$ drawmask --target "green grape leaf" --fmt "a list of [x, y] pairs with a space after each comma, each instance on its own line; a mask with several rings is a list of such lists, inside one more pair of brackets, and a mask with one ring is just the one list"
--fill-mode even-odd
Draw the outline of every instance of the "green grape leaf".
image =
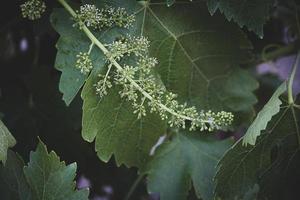
[[[245, 117], [246, 113], [253, 113], [253, 105], [257, 100], [253, 92], [258, 86], [257, 81], [246, 71], [239, 68], [238, 65], [250, 59], [252, 46], [242, 31], [234, 24], [227, 22], [222, 16], [218, 15], [211, 17], [207, 10], [205, 3], [197, 1], [190, 2], [184, 1], [185, 2], [178, 1], [170, 7], [164, 5], [156, 2], [143, 4], [144, 8], [139, 10], [137, 14], [137, 33], [147, 36], [151, 42], [151, 55], [158, 58], [159, 64], [156, 68], [167, 88], [178, 95], [181, 100], [195, 106], [199, 109], [218, 111], [223, 110], [232, 112], [236, 115], [236, 119], [241, 119], [241, 112]], [[238, 124], [243, 123], [236, 120]]]
[[[280, 112], [276, 114], [268, 124], [267, 127], [258, 138], [255, 146], [243, 146], [243, 139], [241, 138], [225, 155], [220, 162], [217, 174], [215, 178], [216, 182], [215, 195], [222, 199], [241, 199], [248, 192], [252, 190], [258, 184], [259, 186], [258, 199], [276, 199], [284, 192], [283, 189], [285, 187], [286, 173], [300, 157], [300, 131], [299, 127], [300, 121], [300, 109], [291, 105], [283, 105], [280, 110]], [[282, 200], [286, 198], [278, 198]]]
[[76, 163], [71, 164], [66, 166], [65, 162], [61, 162], [58, 156], [53, 151], [48, 153], [45, 145], [40, 141], [35, 152], [31, 152], [30, 157], [30, 161], [24, 169], [24, 173], [32, 191], [33, 196], [37, 199], [50, 200], [50, 199], [61, 200], [87, 200], [89, 192], [88, 190], [75, 190], [75, 182], [73, 181], [76, 175]]
[[258, 113], [256, 118], [248, 129], [244, 137], [243, 138], [243, 145], [248, 145], [246, 144], [255, 145], [256, 139], [261, 133], [261, 131], [265, 129], [266, 128], [268, 123], [272, 118], [275, 115], [280, 111], [280, 107], [282, 103], [282, 102], [279, 98], [286, 90], [286, 82], [284, 82], [275, 92], [270, 99], [265, 105], [262, 110]]
[[[62, 72], [62, 73], [59, 85], [60, 90], [63, 94], [63, 99], [68, 106], [75, 97], [78, 92], [83, 85], [88, 75], [83, 75], [75, 66], [77, 58], [75, 57], [81, 52], [88, 52], [91, 41], [77, 28], [73, 27], [74, 22], [71, 18], [69, 14], [63, 9], [54, 9], [50, 19], [53, 27], [60, 35], [59, 39], [56, 46], [57, 48], [57, 52], [55, 64], [56, 69]], [[93, 48], [90, 55], [94, 68], [102, 67], [105, 62], [104, 56], [98, 48]], [[111, 41], [117, 36], [119, 36], [122, 30], [115, 29], [111, 29], [111, 30], [103, 32], [97, 34], [98, 38], [103, 39], [107, 42]]]
[[232, 143], [231, 139], [221, 141], [196, 133], [183, 132], [181, 133], [177, 133], [170, 141], [163, 144], [157, 151], [148, 166], [149, 169], [148, 174], [148, 188], [149, 192], [160, 193], [160, 198], [163, 200], [179, 200], [186, 199], [187, 197], [192, 183], [199, 198], [206, 200], [212, 199], [214, 186], [213, 180], [216, 170], [216, 166], [223, 153], [229, 148]]
[[241, 27], [245, 26], [251, 31], [255, 32], [258, 36], [263, 37], [263, 26], [266, 22], [269, 17], [270, 13], [270, 7], [274, 4], [275, 0], [245, 0], [241, 2], [240, 0], [208, 0], [207, 3], [209, 10], [212, 15], [219, 9], [226, 17], [229, 21], [233, 20]]
[[8, 151], [7, 161], [5, 165], [6, 166], [0, 165], [0, 189], [1, 199], [4, 200], [32, 200], [32, 196], [31, 191], [27, 182], [25, 176], [23, 172], [24, 163], [20, 156], [12, 151]]
[[24, 167], [23, 160], [15, 153], [11, 151], [8, 152], [8, 159], [5, 165], [0, 165], [0, 185], [1, 199], [6, 200], [54, 200], [88, 200], [89, 190], [75, 190], [75, 184], [73, 181], [76, 175], [76, 164], [65, 165], [65, 163], [60, 161], [59, 157], [53, 152], [48, 153], [45, 145], [41, 142], [40, 142], [35, 152], [32, 152], [30, 156], [30, 161], [27, 166]]
[[85, 85], [82, 93], [82, 97], [84, 101], [83, 110], [83, 126], [82, 135], [85, 140], [92, 142], [96, 136], [95, 148], [98, 154], [99, 158], [106, 162], [111, 158], [112, 154], [114, 154], [117, 164], [120, 165], [123, 163], [128, 166], [134, 166], [143, 167], [148, 160], [151, 148], [156, 142], [160, 135], [164, 134], [166, 129], [165, 122], [161, 121], [159, 117], [153, 114], [149, 114], [145, 117], [138, 119], [136, 114], [134, 114], [131, 104], [126, 99], [122, 99], [118, 93], [119, 89], [115, 86], [109, 90], [108, 95], [101, 99], [96, 93], [94, 85], [98, 80], [97, 74], [93, 72], [90, 76]]
[[12, 147], [16, 144], [16, 140], [15, 139], [0, 119], [0, 162], [1, 160], [4, 164], [6, 162], [7, 156], [7, 152], [8, 148]]

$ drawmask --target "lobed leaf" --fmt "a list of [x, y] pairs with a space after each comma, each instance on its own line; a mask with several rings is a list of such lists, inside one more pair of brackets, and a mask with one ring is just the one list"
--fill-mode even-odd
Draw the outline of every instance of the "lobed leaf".
[[30, 153], [30, 161], [25, 168], [22, 160], [18, 155], [11, 151], [8, 154], [8, 160], [5, 166], [0, 166], [0, 185], [1, 199], [6, 200], [55, 200], [88, 200], [89, 190], [76, 190], [74, 180], [76, 173], [76, 164], [74, 163], [66, 166], [64, 162], [61, 162], [58, 156], [53, 152], [48, 153], [45, 145], [41, 142], [40, 142], [35, 152]]
[[202, 136], [198, 133], [181, 132], [176, 134], [172, 140], [164, 144], [160, 147], [148, 166], [148, 191], [151, 192], [160, 193], [160, 198], [163, 200], [181, 200], [187, 198], [192, 183], [199, 198], [206, 200], [213, 198], [213, 190], [214, 188], [213, 177], [216, 171], [216, 167], [217, 163], [225, 151], [229, 148], [232, 143], [231, 139], [220, 141], [216, 140], [211, 137], [206, 136]]
[[88, 199], [88, 190], [81, 190], [79, 191], [75, 190], [75, 182], [73, 181], [76, 175], [76, 163], [71, 164], [66, 166], [64, 162], [61, 162], [58, 156], [53, 151], [48, 153], [45, 145], [40, 141], [35, 152], [31, 152], [30, 157], [30, 161], [24, 169], [24, 173], [27, 180], [32, 190], [33, 195], [36, 199], [51, 200], [49, 199], [62, 200], [79, 200]]

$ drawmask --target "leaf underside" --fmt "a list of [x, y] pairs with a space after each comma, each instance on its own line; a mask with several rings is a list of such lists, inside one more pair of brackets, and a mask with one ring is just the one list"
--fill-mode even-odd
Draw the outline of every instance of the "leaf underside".
[[252, 124], [251, 124], [243, 138], [243, 145], [248, 145], [246, 144], [255, 145], [256, 139], [261, 133], [261, 131], [265, 129], [266, 128], [268, 123], [272, 118], [275, 115], [280, 111], [280, 107], [282, 103], [282, 101], [278, 98], [287, 90], [286, 83], [285, 81], [275, 92], [270, 99], [265, 105], [262, 110], [258, 113], [256, 118]]

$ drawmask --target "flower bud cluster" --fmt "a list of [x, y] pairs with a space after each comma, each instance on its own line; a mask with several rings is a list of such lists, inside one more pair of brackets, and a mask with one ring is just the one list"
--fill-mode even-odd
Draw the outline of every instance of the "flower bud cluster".
[[108, 47], [109, 51], [109, 57], [119, 61], [125, 56], [129, 56], [133, 54], [134, 56], [138, 57], [142, 57], [146, 54], [147, 54], [149, 46], [149, 41], [144, 37], [143, 36], [139, 37], [133, 37], [129, 35], [126, 38], [122, 37], [122, 38], [110, 44], [106, 45]]
[[108, 89], [110, 89], [112, 87], [111, 76], [109, 75], [112, 65], [109, 65], [107, 70], [106, 75], [99, 74], [98, 77], [101, 79], [94, 85], [96, 88], [96, 94], [98, 94], [101, 98], [106, 95], [108, 94]]
[[89, 53], [85, 52], [81, 52], [75, 57], [77, 57], [76, 66], [76, 68], [80, 70], [81, 73], [85, 75], [89, 73], [91, 72], [89, 71], [91, 71], [93, 67], [92, 62], [89, 56]]
[[129, 28], [135, 20], [135, 19], [134, 15], [132, 15], [128, 14], [124, 8], [116, 8], [108, 6], [103, 7], [105, 8], [100, 9], [95, 6], [95, 5], [90, 4], [86, 4], [82, 6], [80, 6], [80, 9], [76, 11], [77, 17], [76, 15], [75, 21], [78, 23], [74, 25], [79, 25], [80, 29], [81, 28], [83, 24], [95, 30], [101, 30], [105, 28], [109, 28], [114, 26], [122, 28]]
[[20, 5], [21, 11], [23, 17], [28, 19], [31, 20], [35, 20], [41, 18], [42, 14], [45, 12], [46, 8], [46, 6], [44, 2], [40, 0], [29, 0], [22, 4]]
[[[101, 79], [96, 83], [96, 93], [102, 97], [107, 94], [107, 89], [113, 86], [113, 84], [121, 86], [120, 94], [121, 98], [125, 98], [131, 103], [134, 110], [133, 112], [140, 118], [146, 116], [147, 112], [156, 113], [160, 116], [162, 120], [166, 120], [171, 127], [179, 127], [186, 128], [186, 122], [190, 120], [190, 130], [194, 130], [198, 128], [203, 131], [204, 130], [212, 131], [224, 128], [232, 123], [233, 119], [232, 113], [222, 111], [217, 113], [210, 111], [206, 112], [202, 111], [199, 113], [195, 107], [190, 107], [186, 104], [180, 104], [177, 99], [177, 95], [171, 92], [168, 92], [164, 86], [160, 83], [155, 75], [154, 70], [155, 67], [158, 63], [157, 59], [148, 56], [149, 42], [145, 37], [126, 37], [107, 45], [109, 52], [107, 62], [113, 65], [110, 61], [113, 59], [122, 62], [124, 58], [129, 57], [133, 60], [130, 64], [131, 65], [123, 64], [122, 69], [117, 69], [113, 74], [113, 80], [109, 75], [109, 69], [105, 76], [100, 75]], [[99, 88], [106, 88], [101, 92], [99, 94]], [[108, 79], [113, 81], [109, 81], [109, 84], [105, 83]], [[138, 88], [134, 83], [138, 84]]]

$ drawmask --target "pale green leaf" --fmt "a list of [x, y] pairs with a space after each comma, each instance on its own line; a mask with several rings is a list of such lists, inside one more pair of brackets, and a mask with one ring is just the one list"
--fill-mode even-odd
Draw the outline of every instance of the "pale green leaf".
[[79, 190], [79, 191], [75, 189], [75, 182], [73, 181], [76, 175], [76, 163], [71, 164], [66, 166], [65, 162], [61, 162], [58, 156], [53, 151], [48, 153], [45, 145], [40, 141], [35, 152], [31, 152], [30, 157], [30, 161], [24, 169], [24, 173], [27, 180], [32, 190], [32, 195], [38, 200], [87, 200], [89, 194], [88, 190]]
[[194, 186], [197, 196], [202, 199], [207, 200], [212, 199], [214, 186], [213, 180], [216, 170], [216, 166], [223, 153], [229, 148], [232, 143], [232, 140], [219, 141], [215, 139], [195, 133], [181, 132], [183, 133], [177, 133], [170, 141], [163, 144], [156, 152], [153, 159], [149, 164], [148, 179], [148, 188], [149, 192], [160, 193], [160, 199], [165, 200], [181, 200], [187, 198], [191, 185]]
[[243, 138], [243, 145], [248, 145], [246, 144], [255, 145], [257, 137], [261, 134], [261, 131], [265, 130], [269, 121], [271, 120], [273, 116], [277, 114], [280, 110], [280, 105], [281, 107], [282, 101], [278, 98], [287, 90], [286, 83], [285, 81], [275, 92], [270, 99], [265, 105], [262, 110], [258, 113], [256, 118], [250, 126], [247, 131], [244, 137]]
[[255, 146], [248, 145], [246, 148], [242, 143], [243, 139], [239, 140], [226, 154], [219, 163], [219, 168], [215, 179], [216, 181], [216, 188], [215, 192], [216, 196], [224, 200], [241, 199], [258, 184], [259, 186], [259, 190], [257, 199], [284, 199], [287, 172], [292, 168], [299, 169], [299, 163], [298, 163], [300, 156], [300, 131], [299, 127], [300, 123], [300, 110], [292, 105], [284, 105], [268, 124], [262, 135], [257, 140]]
[[7, 128], [0, 119], [0, 162], [1, 160], [4, 164], [6, 162], [7, 154], [7, 152], [8, 148], [12, 147], [16, 144], [16, 140], [15, 139], [11, 134]]
[[210, 13], [213, 14], [219, 9], [221, 13], [223, 13], [229, 21], [233, 20], [241, 27], [245, 26], [251, 31], [255, 32], [258, 36], [263, 37], [263, 27], [270, 15], [270, 7], [276, 2], [273, 0], [242, 0], [244, 1], [238, 0], [208, 0], [207, 3]]

